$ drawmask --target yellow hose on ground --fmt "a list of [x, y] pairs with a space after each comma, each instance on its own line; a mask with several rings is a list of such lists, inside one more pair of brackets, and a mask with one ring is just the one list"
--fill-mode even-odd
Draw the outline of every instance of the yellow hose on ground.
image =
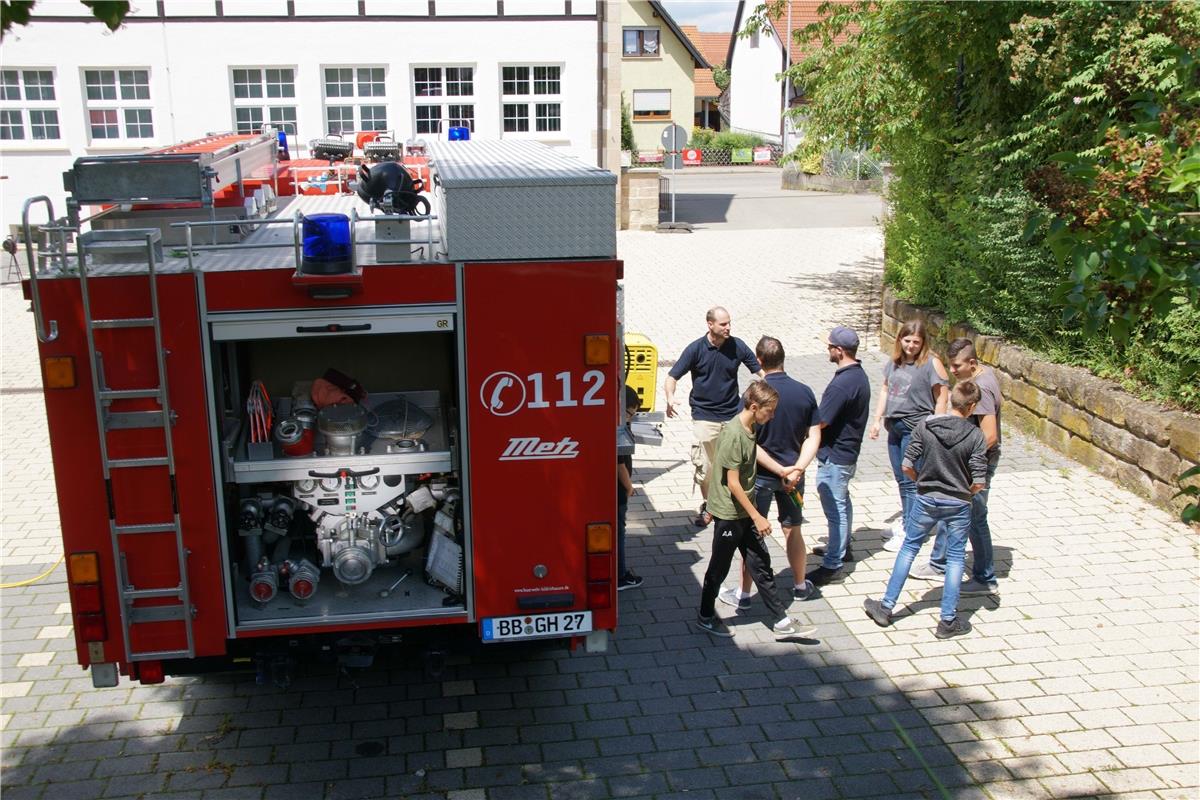
[[17, 588], [32, 585], [48, 577], [59, 565], [63, 563], [65, 556], [60, 556], [59, 560], [47, 570], [36, 577], [26, 580], [17, 582], [0, 584], [0, 589], [4, 589]]

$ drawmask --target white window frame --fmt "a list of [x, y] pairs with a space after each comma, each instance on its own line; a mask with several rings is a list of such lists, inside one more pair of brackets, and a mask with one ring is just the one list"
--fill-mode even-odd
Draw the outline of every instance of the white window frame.
[[[271, 125], [277, 130], [285, 130], [289, 136], [297, 136], [297, 122], [298, 116], [296, 86], [297, 67], [293, 65], [249, 65], [230, 67], [229, 74], [234, 130], [245, 133], [257, 133], [264, 125]], [[240, 118], [250, 118], [257, 127], [245, 126]], [[245, 97], [238, 97], [239, 87], [244, 87]]]
[[[476, 118], [475, 114], [478, 71], [475, 64], [418, 64], [411, 68], [414, 131], [417, 136], [427, 135], [435, 136], [446, 132], [446, 127], [466, 126], [473, 134], [475, 130]], [[464, 85], [470, 89], [464, 92]]]
[[[56, 69], [42, 66], [34, 67], [10, 66], [6, 64], [1, 67], [4, 79], [12, 75], [15, 79], [15, 83], [0, 82], [0, 133], [7, 132], [11, 135], [0, 139], [5, 147], [25, 145], [34, 147], [47, 143], [60, 143], [63, 139], [63, 123], [59, 105]], [[36, 129], [50, 127], [55, 128], [55, 135], [35, 137]], [[49, 84], [42, 83], [40, 77], [32, 82], [28, 79], [32, 76], [49, 75]], [[55, 117], [52, 123], [46, 122], [44, 116], [47, 112]], [[50, 97], [42, 97], [43, 89], [48, 86]], [[35, 114], [43, 117], [43, 121], [35, 124], [34, 119]], [[39, 96], [30, 97], [31, 90]]]
[[[336, 126], [340, 135], [362, 131], [381, 131], [390, 130], [391, 111], [387, 99], [387, 84], [389, 68], [386, 64], [331, 64], [320, 67], [321, 89], [324, 107], [325, 132], [332, 132]], [[375, 74], [363, 74], [369, 71], [380, 70], [379, 80], [375, 80]], [[333, 109], [337, 109], [338, 122], [334, 123]], [[337, 92], [329, 92], [334, 85], [339, 87]], [[377, 116], [382, 108], [382, 120]], [[342, 73], [337, 75], [331, 73], [336, 70]], [[347, 119], [351, 127], [346, 129]]]
[[[125, 67], [82, 67], [80, 73], [84, 102], [87, 139], [92, 146], [124, 145], [132, 143], [143, 145], [156, 138], [154, 123], [154, 112], [150, 88], [152, 84], [152, 69], [148, 66], [129, 66]], [[96, 136], [93, 114], [105, 115], [104, 127], [115, 124], [117, 136]], [[98, 97], [92, 97], [93, 89], [97, 89]], [[144, 83], [140, 78], [143, 73], [145, 78]], [[111, 84], [107, 79], [110, 75], [112, 79]], [[99, 80], [89, 80], [95, 76]]]
[[564, 98], [563, 84], [566, 67], [562, 63], [516, 63], [500, 65], [500, 128], [502, 138], [528, 138], [561, 139], [563, 134]]

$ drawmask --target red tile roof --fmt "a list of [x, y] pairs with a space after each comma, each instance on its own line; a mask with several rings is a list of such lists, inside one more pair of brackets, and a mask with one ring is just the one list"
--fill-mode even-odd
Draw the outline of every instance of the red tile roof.
[[[824, 16], [818, 13], [818, 7], [824, 4], [827, 0], [791, 0], [791, 28], [793, 32], [801, 30], [809, 24], [820, 21]], [[788, 23], [788, 11], [786, 5], [778, 15], [771, 15], [771, 20], [781, 39], [787, 37]], [[805, 52], [820, 44], [811, 45], [796, 41], [793, 36], [790, 51], [790, 61], [794, 63], [803, 60]], [[831, 2], [843, 5], [848, 5], [857, 0], [831, 0]], [[835, 42], [840, 44], [846, 40], [847, 36], [843, 34], [836, 37]]]
[[[694, 25], [680, 25], [679, 27], [708, 62], [713, 65], [723, 65], [726, 61], [732, 36], [731, 32], [722, 33], [702, 32]], [[694, 85], [695, 97], [699, 99], [711, 99], [719, 97], [721, 92], [714, 82], [712, 70], [696, 68], [694, 72]]]

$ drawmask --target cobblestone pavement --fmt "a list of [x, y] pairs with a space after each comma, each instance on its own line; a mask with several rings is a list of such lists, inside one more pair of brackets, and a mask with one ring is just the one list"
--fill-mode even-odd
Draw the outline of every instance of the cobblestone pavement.
[[[1196, 538], [1181, 524], [1116, 486], [1009, 430], [990, 505], [1003, 595], [962, 601], [975, 630], [968, 636], [940, 642], [932, 637], [940, 589], [910, 581], [896, 626], [879, 630], [861, 611], [863, 597], [880, 595], [892, 560], [878, 540], [899, 509], [882, 441], [867, 442], [853, 488], [857, 560], [847, 580], [792, 611], [820, 628], [812, 641], [778, 643], [769, 637], [761, 604], [731, 620], [737, 637], [715, 642], [692, 626], [711, 535], [685, 522], [695, 507], [687, 462], [689, 424], [682, 419], [664, 424], [665, 444], [637, 453], [629, 558], [646, 585], [621, 594], [621, 626], [608, 654], [569, 653], [556, 646], [466, 647], [436, 680], [399, 653], [348, 676], [326, 667], [306, 668], [286, 691], [241, 673], [171, 680], [160, 686], [95, 690], [76, 664], [61, 566], [32, 586], [2, 590], [0, 713], [4, 798], [442, 798], [446, 800], [564, 800], [617, 797], [696, 798], [1196, 798], [1200, 793]], [[621, 234], [620, 249], [627, 266], [627, 327], [651, 336], [666, 363], [703, 330], [703, 310], [717, 302], [731, 309], [735, 333], [751, 343], [765, 331], [784, 340], [790, 372], [821, 390], [831, 374], [821, 337], [836, 322], [871, 328], [881, 242], [872, 228], [701, 232], [690, 235]], [[3, 322], [3, 536], [0, 571], [8, 583], [37, 575], [58, 558], [57, 521], [30, 317], [15, 286], [0, 287]], [[813, 544], [825, 530], [810, 482], [806, 534]], [[792, 581], [776, 537], [772, 546], [784, 588]], [[876, 384], [883, 356], [872, 349], [863, 358]]]

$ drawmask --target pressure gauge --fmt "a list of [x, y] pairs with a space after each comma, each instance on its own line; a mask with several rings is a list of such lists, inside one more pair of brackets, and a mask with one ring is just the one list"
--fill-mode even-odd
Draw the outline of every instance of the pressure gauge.
[[308, 479], [304, 479], [296, 482], [296, 488], [299, 493], [305, 495], [311, 494], [315, 491], [317, 484], [316, 480]]
[[322, 490], [329, 492], [333, 492], [338, 490], [341, 484], [340, 478], [334, 477], [330, 478], [323, 478], [319, 480], [319, 485]]
[[364, 490], [373, 490], [380, 484], [380, 477], [376, 474], [359, 476], [356, 480], [359, 487]]

